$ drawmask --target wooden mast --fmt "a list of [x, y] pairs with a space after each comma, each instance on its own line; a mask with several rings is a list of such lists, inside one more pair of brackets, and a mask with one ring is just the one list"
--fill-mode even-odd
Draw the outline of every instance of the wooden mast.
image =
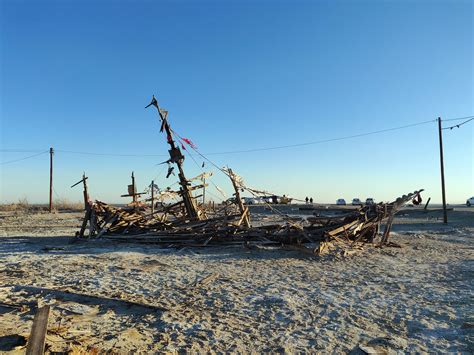
[[144, 192], [137, 192], [137, 190], [135, 180], [134, 172], [132, 170], [131, 178], [132, 184], [128, 185], [128, 194], [121, 195], [121, 197], [132, 197], [132, 201], [131, 204], [135, 210], [136, 209], [137, 209], [139, 204], [138, 197], [146, 193]]
[[194, 219], [200, 219], [200, 215], [197, 208], [196, 203], [189, 189], [190, 184], [186, 178], [182, 167], [184, 158], [180, 150], [176, 145], [173, 139], [172, 131], [169, 124], [167, 120], [167, 113], [165, 110], [163, 114], [158, 105], [158, 102], [154, 96], [150, 104], [146, 106], [146, 108], [152, 105], [156, 107], [162, 123], [161, 131], [165, 130], [167, 137], [167, 141], [171, 148], [169, 151], [170, 157], [169, 162], [175, 163], [177, 166], [179, 171], [178, 175], [179, 179], [179, 182], [181, 186], [180, 191], [181, 196], [182, 196], [186, 212], [189, 218]]
[[245, 208], [242, 202], [241, 196], [240, 195], [239, 188], [236, 181], [235, 176], [232, 170], [233, 169], [228, 168], [229, 176], [233, 185], [235, 192], [234, 194], [235, 196], [237, 206], [238, 206], [242, 216], [241, 221], [243, 221], [246, 227], [250, 229], [250, 221], [248, 213], [248, 208]]

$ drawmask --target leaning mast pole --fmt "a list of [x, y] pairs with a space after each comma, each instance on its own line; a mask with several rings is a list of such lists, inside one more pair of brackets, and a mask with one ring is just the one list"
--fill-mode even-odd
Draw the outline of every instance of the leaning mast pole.
[[186, 212], [189, 217], [195, 219], [200, 219], [200, 215], [197, 208], [196, 203], [189, 189], [190, 184], [186, 178], [182, 167], [184, 159], [180, 149], [176, 145], [173, 139], [172, 131], [167, 120], [167, 111], [162, 112], [155, 97], [153, 96], [151, 103], [144, 108], [147, 108], [152, 105], [156, 107], [161, 120], [162, 125], [160, 131], [165, 131], [167, 136], [167, 142], [171, 148], [169, 151], [170, 157], [169, 161], [176, 164], [179, 171], [178, 175], [180, 186], [181, 184], [180, 193], [182, 196]]

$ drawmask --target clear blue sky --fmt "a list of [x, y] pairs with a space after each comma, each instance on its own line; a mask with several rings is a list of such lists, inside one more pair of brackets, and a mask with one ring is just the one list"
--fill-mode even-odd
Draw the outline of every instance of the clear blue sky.
[[[135, 171], [140, 190], [156, 175], [159, 186], [166, 187], [174, 181], [165, 179], [160, 163], [167, 157], [120, 157], [71, 154], [59, 150], [125, 154], [168, 154], [155, 111], [143, 109], [153, 94], [170, 113], [169, 118], [176, 131], [192, 140], [203, 153], [230, 151], [316, 141], [390, 128], [437, 118], [453, 118], [473, 115], [473, 8], [470, 1], [56, 1], [1, 0], [1, 149], [46, 150], [51, 146], [55, 148], [55, 195], [74, 201], [81, 200], [81, 188], [69, 189], [85, 170], [89, 176], [92, 196], [110, 202], [126, 201], [118, 195], [125, 193], [131, 171]], [[228, 165], [245, 178], [247, 185], [301, 198], [311, 196], [321, 202], [334, 202], [338, 197], [384, 200], [424, 187], [434, 202], [440, 202], [439, 152], [436, 122], [408, 129], [353, 139], [271, 151], [208, 156], [221, 166]], [[473, 121], [459, 129], [444, 131], [448, 203], [459, 203], [474, 195], [474, 125]], [[32, 202], [47, 202], [49, 155], [44, 154], [27, 160], [1, 165], [1, 202], [14, 201], [25, 196]], [[0, 163], [25, 157], [35, 152], [0, 152]], [[185, 165], [188, 176], [197, 175], [201, 170], [187, 157]], [[216, 172], [215, 183], [230, 193], [230, 182]]]

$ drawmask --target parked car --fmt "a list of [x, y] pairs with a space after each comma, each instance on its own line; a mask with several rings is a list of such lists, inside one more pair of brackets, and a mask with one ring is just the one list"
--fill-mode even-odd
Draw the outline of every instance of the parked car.
[[370, 205], [374, 205], [375, 203], [374, 199], [372, 198], [367, 198], [365, 202], [366, 206]]
[[474, 197], [469, 198], [466, 202], [466, 206], [470, 207], [470, 206], [474, 205]]
[[245, 205], [252, 205], [263, 204], [264, 202], [262, 198], [258, 197], [244, 197], [243, 196], [242, 201]]
[[336, 201], [336, 205], [346, 205], [346, 201], [343, 199], [341, 198]]
[[255, 198], [249, 197], [242, 197], [242, 202], [246, 205], [252, 205], [256, 204], [256, 202]]
[[263, 199], [264, 203], [271, 204], [278, 203], [278, 201], [274, 201], [274, 197], [272, 196], [264, 196], [263, 198], [262, 196], [262, 201]]
[[359, 198], [354, 198], [352, 201], [352, 205], [362, 205], [362, 204]]

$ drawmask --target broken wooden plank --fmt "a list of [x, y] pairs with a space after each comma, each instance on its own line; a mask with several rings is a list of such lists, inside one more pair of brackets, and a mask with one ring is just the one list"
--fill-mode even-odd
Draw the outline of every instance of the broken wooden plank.
[[47, 332], [48, 319], [50, 310], [50, 306], [46, 305], [38, 309], [35, 315], [30, 335], [28, 342], [26, 351], [26, 355], [42, 355], [44, 352], [46, 332]]
[[236, 226], [240, 226], [241, 224], [248, 215], [249, 214], [249, 210], [246, 206], [239, 220], [236, 224]]
[[112, 225], [118, 218], [118, 214], [114, 215], [106, 221], [106, 222], [99, 233], [96, 238], [100, 238], [104, 233], [106, 233], [108, 229], [108, 225]]
[[359, 222], [357, 219], [340, 227], [333, 230], [327, 231], [328, 235], [333, 236], [334, 236], [349, 229], [358, 223]]

